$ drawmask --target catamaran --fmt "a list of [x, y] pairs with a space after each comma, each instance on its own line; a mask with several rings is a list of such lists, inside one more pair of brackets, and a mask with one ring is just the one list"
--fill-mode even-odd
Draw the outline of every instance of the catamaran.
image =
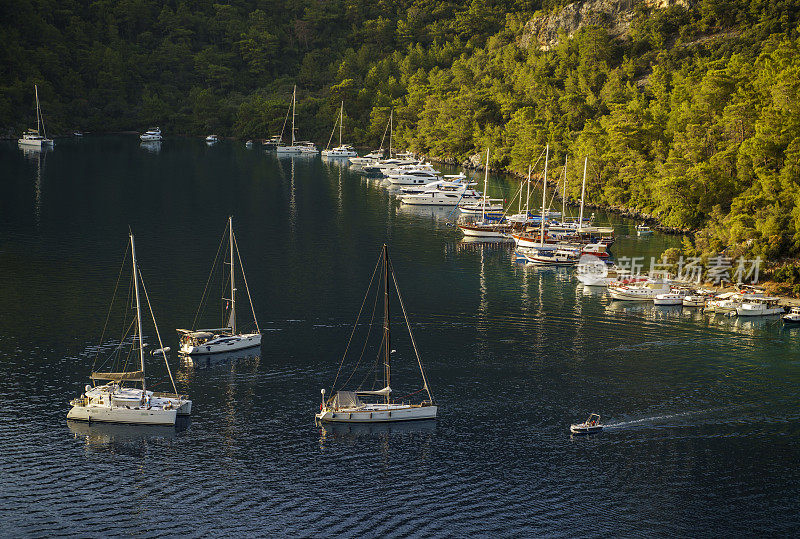
[[[67, 415], [67, 419], [75, 420], [148, 425], [174, 425], [178, 415], [190, 415], [192, 403], [186, 395], [178, 395], [166, 355], [169, 349], [163, 346], [147, 292], [139, 270], [136, 259], [134, 236], [129, 233], [132, 264], [132, 276], [136, 313], [135, 320], [129, 325], [126, 320], [124, 327], [128, 328], [133, 327], [134, 334], [132, 340], [127, 342], [123, 339], [109, 359], [115, 364], [122, 367], [121, 371], [111, 372], [91, 372], [92, 384], [99, 380], [107, 383], [100, 385], [86, 385], [84, 392], [81, 396], [71, 401], [71, 408]], [[142, 315], [140, 301], [140, 285], [152, 318], [159, 346], [151, 355], [162, 355], [175, 393], [157, 393], [147, 390], [145, 372], [145, 360], [142, 324]], [[137, 370], [128, 364], [131, 357], [137, 357], [139, 365]], [[123, 353], [123, 349], [127, 347], [130, 343], [129, 353]], [[127, 385], [135, 383], [141, 384], [139, 388]]]
[[[329, 149], [330, 143], [330, 138], [327, 148], [321, 152], [322, 157], [335, 158], [344, 158], [357, 157], [357, 153], [351, 145], [342, 143], [343, 108], [343, 101], [342, 101], [339, 118], [337, 123], [339, 128], [339, 145], [333, 149]], [[331, 134], [331, 140], [337, 125], [334, 125], [334, 130]]]
[[18, 145], [29, 148], [40, 148], [53, 147], [54, 143], [52, 139], [47, 139], [43, 118], [41, 111], [38, 95], [38, 86], [35, 84], [35, 99], [36, 105], [37, 129], [30, 129], [23, 134], [22, 138], [18, 139]]
[[[261, 335], [247, 282], [232, 225], [232, 217], [229, 217], [228, 226], [220, 245], [218, 256], [227, 237], [229, 245], [229, 262], [224, 263], [230, 266], [230, 297], [222, 299], [228, 312], [227, 327], [208, 329], [177, 329], [180, 336], [180, 352], [185, 355], [210, 354], [239, 350], [261, 346]], [[238, 332], [236, 310], [236, 289], [235, 278], [236, 270], [235, 263], [238, 259], [253, 318], [255, 332], [243, 333]], [[208, 287], [207, 283], [195, 319], [195, 324], [207, 299]], [[217, 265], [216, 258], [211, 271], [212, 276]], [[211, 282], [210, 276], [208, 282]]]
[[[316, 421], [327, 422], [362, 423], [391, 422], [437, 418], [438, 407], [433, 400], [396, 279], [388, 254], [388, 246], [384, 244], [369, 284], [365, 298], [369, 297], [377, 271], [381, 270], [384, 300], [383, 335], [375, 368], [382, 362], [383, 372], [382, 388], [346, 390], [340, 389], [329, 399], [325, 399], [326, 389], [321, 389], [322, 399], [319, 412], [315, 414]], [[390, 385], [391, 379], [391, 359], [394, 352], [391, 347], [389, 299], [390, 295], [390, 276], [404, 317], [423, 383], [421, 388], [399, 399], [393, 398], [393, 391]], [[427, 394], [427, 399], [415, 404], [405, 399], [416, 394]], [[351, 334], [351, 339], [359, 325], [360, 311]], [[339, 373], [347, 355], [348, 345], [339, 368]], [[332, 388], [336, 389], [338, 373]], [[371, 399], [378, 402], [363, 402]], [[369, 332], [365, 339], [369, 340]], [[376, 286], [375, 294], [379, 293]]]

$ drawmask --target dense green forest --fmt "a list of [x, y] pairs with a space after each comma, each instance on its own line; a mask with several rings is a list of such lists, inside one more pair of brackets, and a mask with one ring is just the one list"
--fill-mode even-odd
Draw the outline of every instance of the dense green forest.
[[[236, 0], [226, 3], [141, 0], [6, 0], [0, 4], [0, 127], [11, 134], [28, 126], [33, 118], [32, 85], [37, 82], [50, 132], [127, 130], [159, 125], [168, 133], [207, 134], [263, 138], [281, 131], [293, 85], [298, 84], [298, 129], [300, 137], [326, 143], [340, 102], [345, 101], [345, 128], [350, 142], [371, 147], [379, 142], [390, 110], [395, 109], [396, 144], [434, 157], [462, 160], [491, 146], [494, 167], [521, 174], [549, 141], [554, 163], [569, 155], [570, 196], [578, 198], [583, 156], [590, 159], [588, 195], [593, 203], [638, 211], [672, 227], [696, 231], [686, 242], [686, 252], [760, 256], [776, 261], [800, 256], [800, 0], [696, 0], [658, 10], [648, 1], [625, 0], [634, 13], [630, 27], [621, 37], [608, 32], [612, 22], [599, 17], [547, 51], [520, 44], [528, 20], [558, 11], [566, 2], [558, 0], [377, 0]], [[791, 265], [774, 274], [800, 286], [800, 271]]]

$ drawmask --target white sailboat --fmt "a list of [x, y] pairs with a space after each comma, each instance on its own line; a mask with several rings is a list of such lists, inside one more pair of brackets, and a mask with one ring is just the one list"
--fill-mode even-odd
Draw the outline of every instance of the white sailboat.
[[40, 149], [54, 146], [53, 140], [47, 138], [43, 118], [41, 111], [38, 95], [38, 86], [35, 84], [35, 98], [36, 106], [37, 128], [29, 130], [23, 134], [22, 138], [18, 139], [18, 145], [25, 148]]
[[[229, 310], [227, 326], [223, 328], [203, 329], [177, 329], [180, 335], [180, 352], [187, 355], [208, 354], [227, 352], [261, 346], [261, 336], [244, 270], [232, 226], [232, 217], [229, 217], [228, 228], [226, 235], [230, 246], [229, 255], [230, 277], [230, 298], [221, 298], [229, 306]], [[236, 309], [235, 260], [238, 260], [250, 305], [256, 332], [240, 333], [237, 326]], [[195, 321], [196, 322], [206, 298], [207, 287], [203, 294]], [[212, 269], [212, 275], [216, 264], [216, 259]]]
[[296, 144], [295, 137], [295, 122], [296, 100], [296, 84], [293, 89], [292, 102], [290, 107], [291, 111], [291, 144], [287, 146], [288, 145], [283, 144], [283, 132], [285, 128], [285, 122], [280, 136], [280, 140], [275, 149], [278, 155], [299, 155], [302, 151], [300, 145]]
[[[433, 399], [416, 345], [394, 272], [389, 261], [388, 246], [384, 244], [366, 294], [369, 296], [378, 269], [382, 269], [384, 302], [383, 336], [376, 364], [382, 361], [383, 373], [383, 388], [377, 389], [337, 390], [329, 400], [325, 398], [325, 389], [321, 389], [322, 399], [319, 412], [315, 414], [316, 421], [326, 422], [361, 423], [395, 422], [413, 420], [436, 419], [439, 407], [433, 403]], [[427, 395], [427, 399], [415, 404], [402, 399], [393, 399], [391, 384], [391, 356], [394, 351], [391, 346], [389, 302], [390, 284], [390, 274], [408, 330], [411, 342], [421, 374], [423, 387], [406, 396], [423, 393]], [[360, 312], [352, 332], [359, 326]], [[335, 390], [339, 375], [333, 384]], [[342, 363], [348, 354], [346, 350]]]
[[[339, 131], [339, 145], [331, 150], [327, 148], [321, 152], [322, 157], [333, 158], [344, 158], [357, 157], [357, 153], [351, 145], [342, 143], [343, 108], [343, 101], [342, 101], [338, 123]], [[332, 131], [331, 138], [334, 136]], [[336, 130], [336, 124], [333, 129]], [[330, 139], [328, 145], [330, 145]]]
[[[71, 408], [67, 415], [67, 419], [93, 422], [107, 422], [146, 425], [174, 425], [178, 415], [190, 415], [192, 402], [187, 396], [178, 394], [174, 382], [166, 355], [169, 349], [164, 347], [153, 315], [146, 289], [137, 265], [134, 239], [132, 232], [129, 236], [132, 259], [132, 277], [134, 286], [136, 315], [131, 353], [138, 351], [139, 370], [128, 370], [128, 355], [122, 357], [123, 342], [115, 348], [116, 359], [124, 369], [118, 372], [92, 372], [91, 379], [93, 384], [99, 380], [107, 383], [100, 385], [87, 385], [83, 394], [70, 402]], [[152, 355], [162, 355], [172, 383], [174, 394], [158, 393], [147, 390], [145, 372], [144, 348], [140, 299], [140, 283], [152, 318], [159, 344], [159, 349], [154, 351]], [[141, 387], [127, 387], [138, 382]]]

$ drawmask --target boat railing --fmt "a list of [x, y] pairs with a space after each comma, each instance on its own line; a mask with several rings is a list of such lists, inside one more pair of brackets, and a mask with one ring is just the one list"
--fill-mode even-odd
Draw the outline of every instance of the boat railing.
[[152, 396], [159, 398], [164, 398], [184, 400], [189, 400], [188, 395], [171, 393], [159, 392], [153, 392]]

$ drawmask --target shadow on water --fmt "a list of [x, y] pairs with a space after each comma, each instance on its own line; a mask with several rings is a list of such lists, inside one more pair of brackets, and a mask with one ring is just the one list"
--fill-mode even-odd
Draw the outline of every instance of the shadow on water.
[[341, 439], [353, 439], [361, 437], [367, 437], [379, 435], [435, 434], [437, 427], [437, 420], [421, 420], [419, 421], [410, 421], [386, 423], [365, 423], [361, 424], [353, 423], [324, 423], [319, 426], [320, 440]]
[[139, 456], [145, 453], [151, 444], [159, 445], [177, 440], [182, 433], [188, 430], [191, 424], [191, 417], [177, 417], [175, 426], [155, 425], [137, 425], [91, 422], [67, 420], [67, 427], [76, 440], [81, 440], [85, 442], [87, 449]]

